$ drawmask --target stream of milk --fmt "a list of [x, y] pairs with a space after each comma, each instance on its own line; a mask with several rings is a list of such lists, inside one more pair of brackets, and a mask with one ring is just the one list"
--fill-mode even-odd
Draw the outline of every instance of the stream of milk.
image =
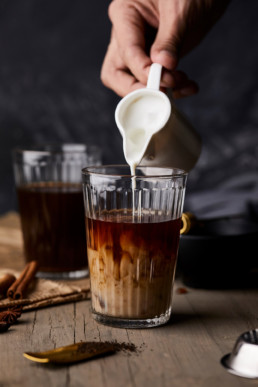
[[[130, 171], [132, 176], [132, 197], [133, 215], [135, 215], [135, 200], [136, 178], [136, 168], [140, 163], [143, 156], [147, 148], [153, 134], [158, 130], [166, 112], [166, 107], [163, 100], [158, 96], [152, 94], [148, 95], [144, 94], [144, 95], [136, 97], [128, 106], [124, 113], [123, 118], [121, 121], [123, 127], [124, 137], [123, 135], [124, 145], [124, 155], [126, 160], [130, 167]], [[140, 216], [139, 210], [137, 215]], [[140, 208], [139, 204], [138, 208]]]

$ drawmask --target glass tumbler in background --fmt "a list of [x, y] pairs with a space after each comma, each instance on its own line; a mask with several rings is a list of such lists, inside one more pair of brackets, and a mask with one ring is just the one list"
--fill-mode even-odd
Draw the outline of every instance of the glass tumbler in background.
[[86, 241], [81, 174], [82, 168], [88, 165], [101, 164], [100, 148], [93, 146], [87, 146], [83, 144], [64, 144], [56, 146], [48, 146], [29, 149], [17, 149], [13, 151], [13, 161], [16, 186], [23, 236], [25, 257], [26, 261], [37, 260], [39, 264], [39, 270], [36, 276], [47, 278], [82, 278], [88, 274], [88, 266], [86, 250]]
[[91, 167], [83, 169], [83, 188], [86, 220], [87, 247], [89, 264], [91, 287], [92, 310], [94, 318], [99, 322], [112, 326], [128, 328], [139, 328], [157, 326], [165, 323], [170, 319], [172, 302], [172, 293], [177, 257], [187, 174], [182, 170], [166, 168], [142, 167], [137, 168], [135, 177], [131, 177], [129, 166], [103, 166]]

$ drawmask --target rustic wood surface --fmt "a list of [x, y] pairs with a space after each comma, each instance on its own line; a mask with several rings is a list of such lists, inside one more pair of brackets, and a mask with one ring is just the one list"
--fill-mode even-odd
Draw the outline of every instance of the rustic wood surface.
[[[5, 333], [0, 334], [0, 387], [11, 386], [46, 386], [50, 387], [87, 386], [113, 386], [134, 387], [138, 386], [207, 387], [220, 387], [257, 386], [258, 381], [245, 379], [229, 374], [220, 364], [220, 360], [223, 355], [230, 352], [237, 337], [241, 332], [258, 327], [258, 290], [237, 290], [217, 291], [189, 289], [186, 294], [179, 294], [175, 291], [174, 300], [173, 315], [170, 323], [163, 327], [140, 330], [129, 330], [112, 328], [98, 324], [92, 319], [90, 311], [90, 301], [84, 301], [62, 305], [24, 313], [19, 320], [18, 324], [14, 325]], [[81, 341], [106, 341], [133, 342], [139, 350], [135, 353], [121, 352], [114, 355], [69, 366], [52, 366], [33, 363], [23, 357], [23, 352], [46, 350]], [[12, 238], [0, 239], [0, 266], [21, 269], [23, 265], [18, 216], [13, 214], [0, 220], [0, 237], [2, 227], [10, 227], [10, 235], [17, 237], [16, 242], [11, 243]], [[175, 290], [182, 285], [176, 282]]]

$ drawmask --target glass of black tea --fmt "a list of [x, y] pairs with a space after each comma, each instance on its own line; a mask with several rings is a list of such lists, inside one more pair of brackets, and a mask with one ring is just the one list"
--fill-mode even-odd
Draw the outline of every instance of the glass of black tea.
[[81, 278], [88, 275], [88, 266], [84, 215], [83, 198], [81, 179], [81, 169], [88, 165], [97, 165], [101, 163], [101, 152], [97, 146], [89, 146], [82, 144], [64, 144], [25, 149], [14, 149], [13, 154], [14, 171], [23, 237], [25, 257], [26, 261], [37, 260], [39, 265], [38, 277], [60, 279], [71, 278]]

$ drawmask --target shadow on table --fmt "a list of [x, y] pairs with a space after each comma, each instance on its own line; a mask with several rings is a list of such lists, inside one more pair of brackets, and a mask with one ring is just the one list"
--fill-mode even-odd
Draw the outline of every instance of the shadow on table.
[[179, 327], [191, 326], [191, 329], [195, 324], [199, 325], [202, 324], [211, 323], [221, 325], [221, 326], [226, 323], [230, 324], [234, 318], [234, 313], [230, 309], [226, 314], [224, 309], [222, 314], [220, 307], [216, 310], [208, 310], [205, 312], [196, 311], [196, 312], [181, 312], [173, 311], [170, 319], [166, 325], [161, 327], [181, 326]]
[[181, 283], [187, 287], [196, 289], [219, 290], [229, 290], [258, 289], [258, 268], [254, 268], [250, 270], [246, 270], [243, 266], [243, 271], [239, 270], [237, 271], [232, 268], [222, 266], [219, 270], [214, 270], [206, 266], [202, 268], [191, 270], [190, 267], [182, 271], [178, 270], [176, 278], [180, 280]]

